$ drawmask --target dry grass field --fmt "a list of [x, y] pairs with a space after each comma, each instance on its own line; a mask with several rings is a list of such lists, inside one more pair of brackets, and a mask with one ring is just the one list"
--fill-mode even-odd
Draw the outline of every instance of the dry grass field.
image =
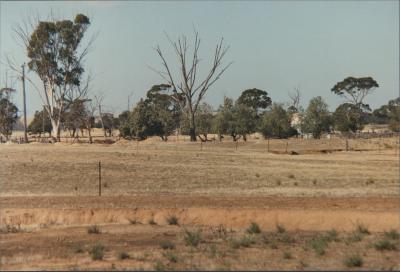
[[[400, 238], [399, 157], [396, 148], [398, 138], [366, 139], [349, 140], [347, 152], [345, 139], [306, 140], [265, 140], [253, 138], [247, 142], [234, 143], [227, 140], [223, 142], [192, 143], [171, 137], [167, 143], [155, 138], [138, 143], [121, 140], [113, 144], [58, 143], [54, 144], [31, 143], [26, 145], [0, 144], [0, 270], [34, 269], [107, 269], [186, 270], [205, 269], [212, 270], [263, 269], [400, 269]], [[98, 162], [101, 162], [102, 196], [98, 196]]]

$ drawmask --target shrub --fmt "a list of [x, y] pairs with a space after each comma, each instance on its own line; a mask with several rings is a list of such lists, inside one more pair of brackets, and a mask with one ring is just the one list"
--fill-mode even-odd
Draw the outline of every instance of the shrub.
[[287, 251], [286, 250], [283, 254], [283, 258], [286, 259], [291, 259], [292, 257], [291, 253]]
[[276, 227], [278, 233], [282, 233], [286, 232], [286, 230], [283, 225], [279, 224], [277, 224]]
[[90, 250], [90, 252], [92, 260], [102, 260], [104, 256], [105, 247], [104, 246], [100, 244], [95, 244]]
[[74, 246], [74, 253], [83, 253], [84, 251], [84, 247], [80, 244], [78, 244]]
[[384, 233], [385, 237], [387, 237], [389, 239], [396, 240], [400, 239], [400, 233], [398, 232], [394, 229], [392, 230]]
[[101, 232], [100, 228], [96, 225], [91, 225], [93, 226], [88, 227], [87, 232], [89, 234], [100, 234]]
[[293, 179], [295, 179], [295, 175], [294, 174], [290, 174], [289, 173], [288, 178]]
[[363, 265], [363, 261], [362, 257], [357, 254], [348, 257], [344, 260], [344, 264], [348, 267], [361, 267]]
[[154, 219], [155, 218], [150, 218], [152, 219], [149, 219], [148, 223], [151, 225], [157, 225], [157, 224]]
[[362, 241], [363, 237], [364, 236], [360, 233], [356, 231], [352, 233], [347, 239], [346, 243], [358, 242]]
[[293, 238], [286, 233], [281, 233], [278, 239], [280, 242], [287, 243], [293, 243], [296, 241]]
[[387, 250], [395, 250], [397, 249], [396, 244], [388, 240], [383, 240], [376, 242], [374, 245], [375, 249], [380, 251]]
[[161, 241], [159, 244], [161, 248], [165, 250], [168, 249], [173, 249], [175, 248], [175, 244], [174, 243], [170, 241], [164, 240], [165, 241]]
[[316, 255], [321, 256], [325, 254], [326, 252], [325, 250], [327, 246], [327, 242], [325, 238], [321, 236], [316, 236], [318, 237], [314, 237], [310, 242], [310, 245], [313, 250], [315, 251]]
[[248, 229], [247, 230], [248, 233], [253, 234], [257, 234], [261, 233], [261, 229], [257, 223], [255, 222], [251, 222], [251, 223]]
[[357, 228], [356, 229], [357, 232], [361, 234], [368, 235], [370, 234], [370, 232], [367, 227], [362, 224], [358, 224]]
[[202, 239], [201, 236], [201, 232], [202, 231], [198, 230], [194, 232], [190, 232], [192, 231], [185, 230], [185, 235], [184, 240], [186, 245], [188, 246], [197, 247], [200, 243]]
[[168, 216], [167, 221], [169, 225], [179, 225], [179, 223], [178, 218], [174, 215], [173, 215], [169, 217]]
[[178, 262], [178, 258], [176, 254], [170, 251], [169, 251], [164, 254], [164, 255], [169, 261], [173, 263], [177, 263]]
[[154, 270], [157, 271], [162, 271], [166, 270], [164, 265], [161, 261], [157, 260], [154, 266]]
[[246, 235], [239, 239], [232, 239], [231, 242], [231, 246], [232, 248], [237, 249], [241, 247], [250, 247], [250, 245], [255, 243], [254, 239], [251, 237]]
[[328, 231], [325, 237], [325, 239], [329, 242], [334, 241], [338, 241], [338, 233], [335, 229], [331, 229], [333, 230]]
[[130, 257], [131, 256], [127, 253], [122, 251], [123, 252], [119, 252], [118, 255], [118, 259], [120, 260], [129, 259]]
[[313, 179], [312, 181], [313, 185], [317, 185], [317, 179]]
[[276, 181], [276, 185], [279, 186], [281, 185], [281, 180], [279, 179], [277, 180]]

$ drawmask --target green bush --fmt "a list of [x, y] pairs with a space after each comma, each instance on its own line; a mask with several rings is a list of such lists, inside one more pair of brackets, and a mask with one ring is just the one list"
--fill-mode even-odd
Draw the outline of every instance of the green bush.
[[178, 262], [178, 258], [176, 254], [170, 251], [169, 251], [164, 254], [164, 255], [169, 261], [173, 263], [177, 263]]
[[400, 234], [397, 230], [393, 229], [393, 230], [384, 233], [385, 237], [387, 237], [389, 239], [396, 240], [400, 239]]
[[361, 267], [363, 265], [363, 261], [362, 257], [357, 254], [355, 255], [350, 256], [346, 258], [345, 257], [344, 264], [348, 267]]
[[100, 228], [96, 225], [91, 225], [93, 226], [88, 227], [87, 232], [89, 234], [100, 234], [101, 232]]
[[185, 233], [184, 240], [186, 245], [189, 246], [196, 247], [200, 244], [201, 240], [202, 242], [201, 231], [199, 230], [193, 232], [186, 230], [185, 229]]
[[92, 260], [102, 260], [104, 256], [105, 247], [104, 246], [100, 244], [96, 244], [91, 248], [89, 254], [90, 252]]
[[167, 220], [168, 224], [171, 225], [179, 225], [179, 221], [177, 217], [174, 215], [173, 215], [167, 218]]
[[369, 235], [370, 233], [370, 232], [367, 227], [362, 224], [358, 224], [357, 228], [356, 229], [357, 232], [364, 235]]
[[251, 222], [251, 223], [248, 229], [247, 230], [248, 233], [253, 234], [257, 234], [261, 233], [261, 229], [257, 223], [255, 222]]
[[279, 224], [277, 224], [276, 227], [278, 233], [282, 233], [286, 232], [286, 230], [283, 225]]
[[387, 250], [397, 250], [397, 245], [392, 242], [388, 240], [383, 240], [376, 242], [374, 245], [375, 249], [380, 251]]
[[283, 253], [283, 258], [286, 259], [291, 259], [292, 258], [292, 254], [290, 252], [286, 251]]
[[315, 251], [316, 255], [321, 256], [325, 254], [327, 246], [328, 246], [326, 238], [318, 235], [318, 236], [312, 238], [311, 242], [310, 240], [310, 245], [313, 250]]

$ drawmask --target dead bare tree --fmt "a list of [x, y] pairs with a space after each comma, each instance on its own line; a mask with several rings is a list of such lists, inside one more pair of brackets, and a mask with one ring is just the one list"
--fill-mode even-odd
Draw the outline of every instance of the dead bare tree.
[[94, 101], [96, 108], [97, 106], [98, 112], [98, 113], [101, 125], [103, 130], [104, 136], [105, 138], [106, 136], [106, 129], [104, 123], [102, 108], [102, 104], [104, 99], [104, 95], [103, 94], [99, 94], [94, 96]]
[[300, 109], [300, 103], [301, 95], [300, 88], [301, 87], [297, 86], [295, 87], [294, 88], [294, 92], [289, 92], [289, 98], [290, 100], [289, 105], [289, 109], [294, 112], [298, 112]]
[[[188, 38], [184, 35], [178, 38], [177, 42], [172, 41], [166, 33], [166, 35], [173, 48], [178, 61], [180, 80], [179, 77], [174, 75], [166, 59], [159, 46], [155, 49], [162, 61], [163, 71], [152, 69], [156, 72], [171, 85], [174, 93], [172, 97], [179, 105], [183, 115], [188, 115], [190, 126], [190, 137], [191, 141], [196, 141], [196, 131], [195, 116], [199, 106], [207, 91], [221, 76], [228, 68], [233, 63], [231, 62], [222, 68], [222, 61], [229, 48], [228, 46], [223, 46], [223, 37], [216, 46], [211, 67], [205, 78], [197, 84], [199, 58], [200, 38], [198, 32], [194, 29], [194, 41], [191, 53], [189, 53]], [[184, 97], [184, 102], [179, 98]]]

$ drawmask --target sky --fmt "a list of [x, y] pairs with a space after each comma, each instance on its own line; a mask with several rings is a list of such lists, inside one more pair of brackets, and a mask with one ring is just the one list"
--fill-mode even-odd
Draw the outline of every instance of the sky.
[[[344, 100], [330, 91], [334, 84], [349, 76], [359, 77], [372, 76], [380, 86], [366, 100], [374, 109], [399, 95], [399, 1], [204, 1], [133, 1], [15, 2], [0, 1], [0, 54], [2, 61], [8, 55], [21, 64], [28, 61], [26, 50], [16, 42], [13, 28], [34, 14], [45, 20], [51, 12], [59, 19], [73, 19], [78, 12], [90, 16], [91, 25], [86, 35], [87, 39], [98, 33], [95, 43], [84, 64], [85, 71], [93, 75], [91, 90], [92, 95], [100, 93], [104, 95], [104, 106], [107, 111], [117, 114], [128, 108], [128, 96], [133, 93], [130, 99], [131, 105], [137, 102], [154, 84], [166, 83], [160, 76], [149, 68], [161, 69], [161, 62], [153, 47], [160, 45], [170, 65], [176, 68], [178, 63], [165, 33], [174, 41], [184, 33], [193, 42], [193, 26], [197, 29], [201, 38], [200, 57], [203, 61], [199, 64], [200, 76], [209, 71], [215, 45], [221, 37], [230, 48], [224, 59], [226, 64], [233, 61], [232, 65], [209, 90], [204, 100], [216, 109], [226, 96], [236, 99], [245, 89], [256, 88], [267, 91], [273, 102], [289, 102], [288, 94], [298, 85], [302, 95], [301, 103], [305, 108], [312, 97], [322, 96], [332, 111]], [[41, 109], [42, 102], [36, 90], [27, 84], [27, 102], [28, 116], [32, 116], [35, 110]], [[19, 80], [8, 81], [17, 91], [13, 98], [18, 107], [22, 109], [22, 85]], [[13, 74], [4, 64], [0, 64], [0, 82], [4, 87], [6, 75], [10, 78]], [[31, 71], [26, 74], [36, 82], [38, 77]]]

